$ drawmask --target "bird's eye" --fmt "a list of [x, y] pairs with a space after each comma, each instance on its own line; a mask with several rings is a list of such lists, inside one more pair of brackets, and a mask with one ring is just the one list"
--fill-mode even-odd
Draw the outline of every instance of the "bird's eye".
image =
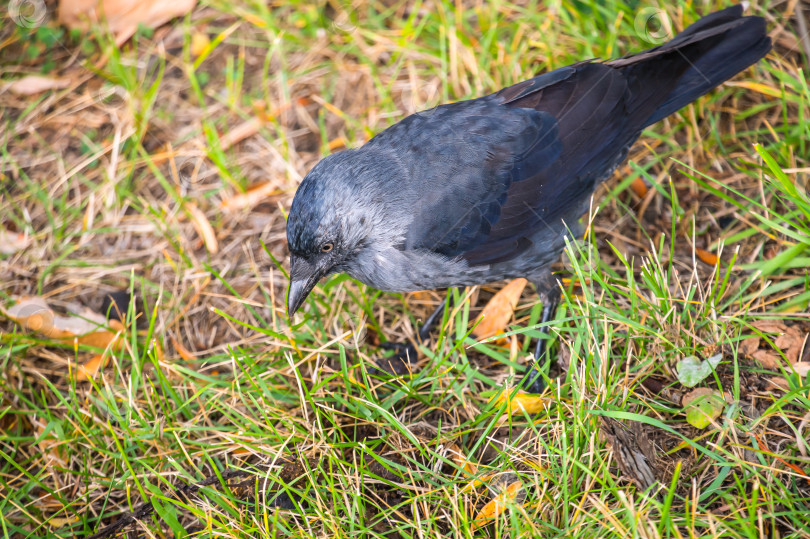
[[325, 253], [330, 252], [333, 248], [333, 244], [331, 243], [327, 243], [321, 246], [321, 252]]

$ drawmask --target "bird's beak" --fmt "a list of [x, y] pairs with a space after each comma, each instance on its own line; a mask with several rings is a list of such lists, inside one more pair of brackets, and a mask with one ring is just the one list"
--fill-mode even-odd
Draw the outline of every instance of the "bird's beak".
[[293, 316], [297, 310], [320, 279], [326, 272], [302, 258], [291, 255], [291, 262], [290, 283], [288, 293], [288, 301], [287, 303], [289, 316]]

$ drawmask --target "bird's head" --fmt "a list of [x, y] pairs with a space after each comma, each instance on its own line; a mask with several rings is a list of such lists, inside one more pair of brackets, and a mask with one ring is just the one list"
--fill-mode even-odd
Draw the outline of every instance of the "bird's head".
[[290, 315], [294, 314], [320, 279], [332, 273], [345, 272], [351, 273], [352, 262], [365, 246], [380, 210], [379, 205], [369, 203], [369, 189], [373, 189], [373, 182], [368, 180], [374, 175], [375, 171], [363, 166], [363, 159], [356, 151], [348, 150], [330, 156], [318, 163], [306, 176], [296, 192], [287, 221], [287, 235], [291, 266], [288, 296], [288, 311]]

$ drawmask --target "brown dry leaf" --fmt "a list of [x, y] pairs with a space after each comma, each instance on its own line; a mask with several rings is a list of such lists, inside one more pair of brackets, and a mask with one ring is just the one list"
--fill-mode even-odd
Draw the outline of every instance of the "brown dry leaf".
[[649, 190], [647, 186], [641, 178], [637, 177], [631, 184], [630, 187], [638, 197], [644, 198]]
[[137, 31], [139, 25], [143, 25], [149, 28], [157, 28], [173, 18], [183, 15], [192, 10], [196, 4], [196, 0], [176, 0], [172, 1], [158, 0], [60, 0], [58, 8], [58, 21], [71, 29], [88, 30], [94, 25], [105, 19], [111, 33], [115, 35], [117, 45], [121, 45]]
[[742, 353], [746, 355], [751, 356], [758, 350], [760, 341], [759, 337], [755, 336], [744, 339], [740, 342], [739, 349]]
[[276, 193], [282, 192], [270, 182], [267, 182], [250, 187], [246, 192], [235, 195], [222, 201], [220, 207], [226, 211], [234, 211], [255, 206], [269, 196]]
[[94, 356], [76, 369], [76, 381], [79, 382], [86, 381], [96, 375], [100, 369], [106, 366], [110, 356], [107, 354], [99, 354]]
[[[789, 363], [797, 362], [804, 347], [807, 336], [794, 327], [790, 327], [779, 321], [761, 320], [752, 324], [756, 329], [765, 334], [771, 334], [770, 338], [776, 347], [783, 352]], [[782, 358], [778, 352], [770, 349], [762, 350], [755, 350], [751, 355], [764, 367], [770, 369], [777, 369], [782, 363]], [[757, 339], [757, 349], [759, 346], [759, 339], [753, 336], [750, 340]]]
[[0, 254], [9, 255], [25, 249], [31, 244], [31, 238], [25, 235], [25, 234], [12, 232], [3, 227], [0, 227]]
[[9, 83], [5, 87], [11, 92], [19, 95], [28, 96], [36, 94], [50, 90], [67, 88], [70, 84], [70, 80], [65, 79], [35, 75], [30, 75]]
[[715, 390], [709, 388], [703, 387], [699, 387], [692, 390], [683, 396], [681, 403], [682, 407], [686, 407], [697, 399], [706, 396], [714, 394]]
[[24, 328], [35, 332], [46, 337], [101, 348], [111, 347], [117, 350], [121, 344], [120, 336], [124, 326], [119, 322], [114, 320], [107, 321], [103, 316], [88, 310], [80, 313], [81, 317], [56, 315], [43, 298], [38, 297], [18, 298], [17, 303], [7, 310], [0, 306], [0, 313], [13, 320]]
[[[788, 366], [786, 370], [789, 372], [794, 372], [800, 376], [803, 381], [810, 373], [810, 362], [798, 362]], [[790, 387], [786, 379], [780, 376], [774, 376], [769, 379], [775, 386], [785, 391], [789, 391]]]
[[704, 263], [712, 266], [717, 265], [719, 259], [717, 255], [715, 254], [700, 248], [696, 248], [695, 252], [698, 258]]
[[477, 473], [477, 466], [466, 458], [457, 444], [453, 443], [447, 448], [454, 463], [470, 475], [473, 475]]
[[794, 371], [803, 379], [807, 377], [810, 372], [810, 362], [798, 362], [790, 365], [790, 370]]
[[189, 203], [187, 206], [191, 217], [192, 223], [198, 234], [202, 238], [207, 250], [210, 254], [216, 254], [218, 251], [218, 243], [214, 229], [205, 215], [195, 204]]
[[[546, 399], [542, 396], [535, 394], [531, 394], [521, 390], [510, 399], [507, 406], [506, 413], [510, 415], [526, 413], [531, 414], [537, 413], [545, 409], [546, 403]], [[514, 389], [505, 389], [495, 397], [497, 403], [501, 404], [507, 400], [513, 393]]]
[[751, 355], [763, 368], [770, 370], [778, 370], [781, 363], [781, 358], [777, 352], [770, 350], [757, 350]]
[[509, 504], [507, 503], [516, 501], [523, 487], [522, 481], [515, 481], [507, 486], [505, 490], [499, 494], [484, 506], [475, 517], [471, 527], [472, 531], [486, 525], [501, 514]]
[[519, 278], [509, 283], [494, 296], [484, 308], [478, 319], [480, 321], [475, 328], [473, 333], [477, 339], [484, 339], [502, 333], [511, 319], [520, 297], [527, 284], [527, 280], [523, 278]]

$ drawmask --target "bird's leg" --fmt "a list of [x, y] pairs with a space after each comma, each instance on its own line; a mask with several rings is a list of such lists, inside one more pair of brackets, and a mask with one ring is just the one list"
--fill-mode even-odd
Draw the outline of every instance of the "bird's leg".
[[430, 334], [437, 322], [443, 315], [446, 302], [446, 298], [443, 302], [442, 300], [430, 316], [426, 320], [418, 332], [418, 336], [420, 343], [429, 340]]
[[545, 386], [543, 377], [538, 369], [544, 362], [547, 350], [547, 345], [549, 330], [549, 326], [547, 323], [553, 320], [558, 305], [559, 297], [559, 292], [547, 294], [544, 300], [541, 323], [544, 324], [540, 331], [545, 335], [538, 339], [534, 354], [534, 358], [530, 367], [522, 378], [520, 384], [527, 392], [538, 394], [542, 392]]
[[[381, 344], [380, 347], [387, 350], [395, 350], [394, 354], [388, 358], [382, 358], [379, 362], [382, 369], [395, 374], [404, 374], [407, 370], [407, 365], [416, 361], [418, 354], [414, 345], [409, 342], [387, 342]], [[417, 333], [417, 339], [420, 344], [430, 339], [430, 333], [435, 326], [438, 320], [442, 317], [446, 301], [441, 302], [429, 317], [425, 321]]]

